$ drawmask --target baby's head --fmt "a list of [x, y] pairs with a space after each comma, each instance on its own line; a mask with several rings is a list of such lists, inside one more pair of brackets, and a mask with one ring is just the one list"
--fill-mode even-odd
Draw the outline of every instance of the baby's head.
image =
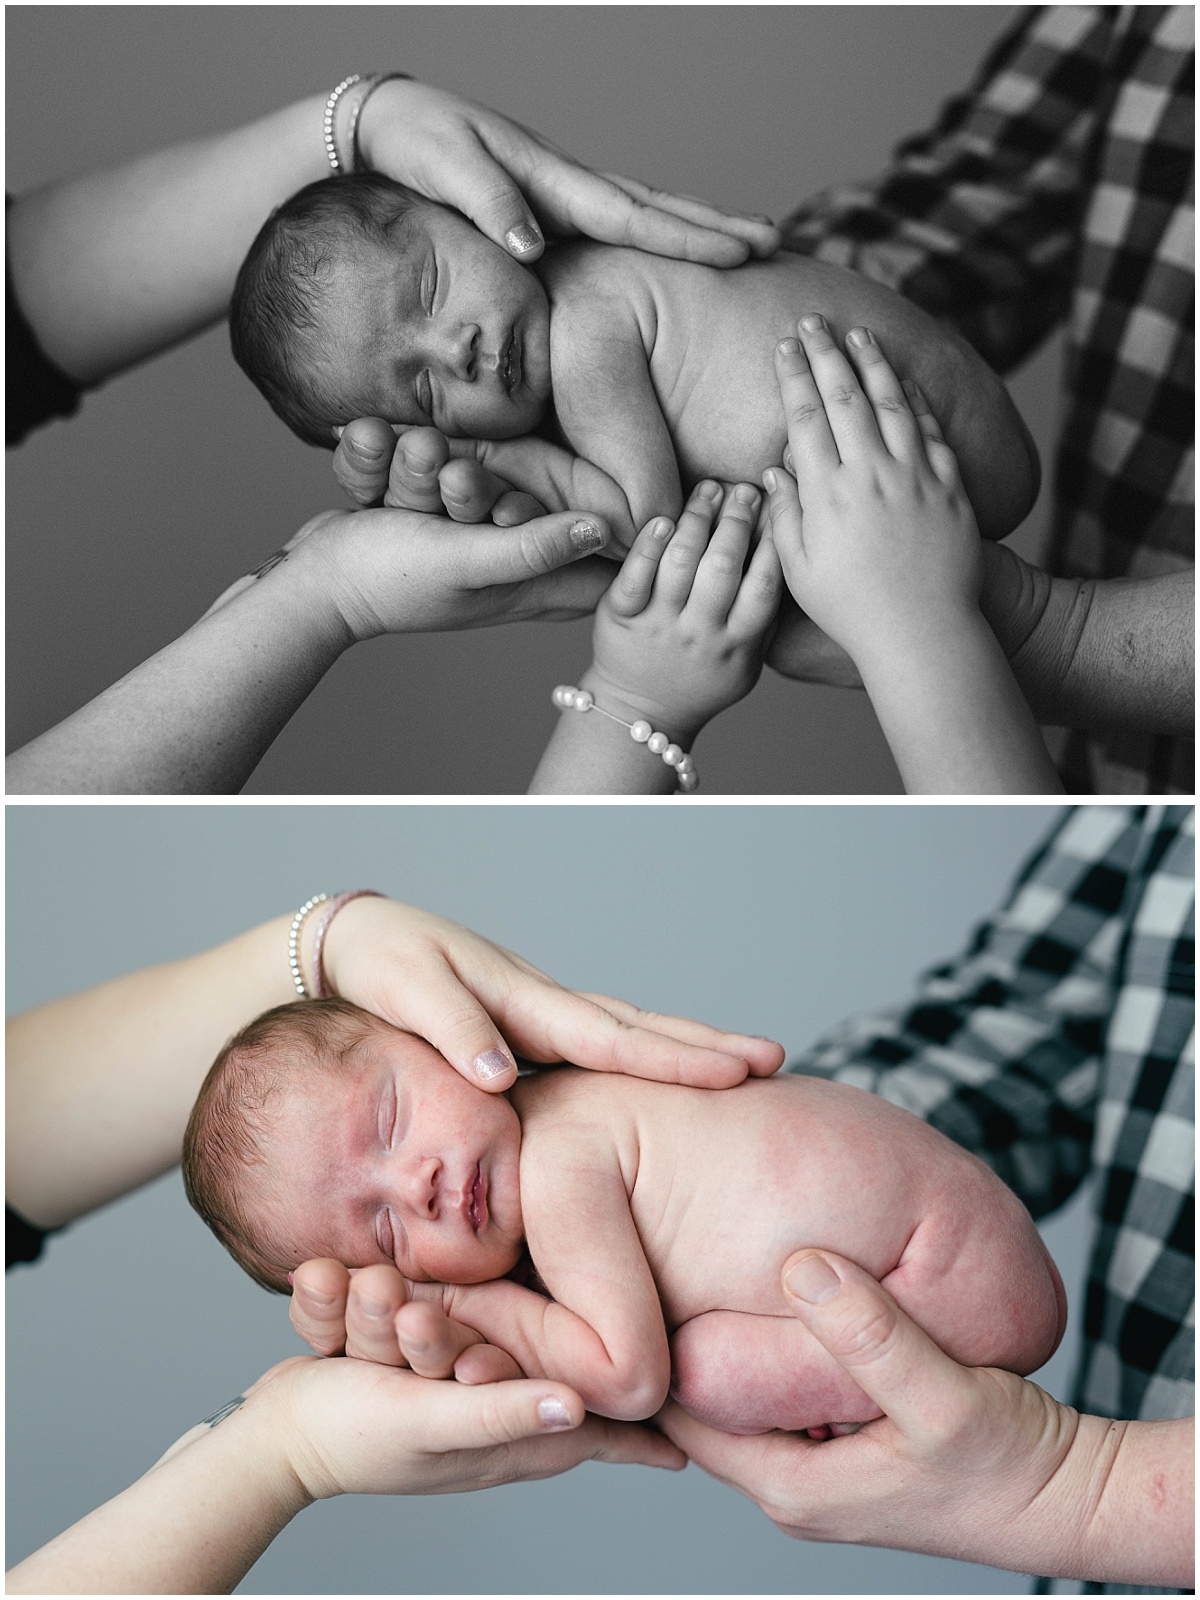
[[430, 1046], [339, 999], [293, 1003], [263, 1014], [225, 1046], [204, 1081], [184, 1135], [183, 1174], [189, 1200], [236, 1260], [264, 1287], [286, 1293], [288, 1272], [311, 1257], [332, 1257], [352, 1267], [388, 1261], [414, 1281], [475, 1283], [505, 1275], [520, 1257], [523, 1230], [519, 1185], [520, 1123], [507, 1097], [474, 1089]]
[[273, 213], [257, 236], [238, 274], [229, 315], [234, 356], [280, 416], [307, 442], [334, 448], [334, 428], [360, 416], [379, 416], [390, 422], [436, 426], [453, 437], [508, 438], [529, 432], [538, 424], [550, 393], [549, 306], [541, 282], [459, 213], [426, 200], [377, 173], [328, 178], [304, 188]]

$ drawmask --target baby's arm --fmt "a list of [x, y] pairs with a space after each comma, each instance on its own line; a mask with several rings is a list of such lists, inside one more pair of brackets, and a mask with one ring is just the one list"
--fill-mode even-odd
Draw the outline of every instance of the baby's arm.
[[540, 1181], [522, 1172], [522, 1195], [531, 1257], [555, 1299], [551, 1301], [507, 1280], [464, 1286], [437, 1286], [446, 1313], [480, 1333], [488, 1342], [510, 1352], [528, 1377], [551, 1377], [574, 1387], [591, 1412], [623, 1420], [641, 1420], [657, 1411], [667, 1396], [670, 1372], [667, 1336], [657, 1293], [630, 1210], [625, 1184], [614, 1152], [609, 1155], [587, 1131], [559, 1136], [553, 1166]]
[[675, 518], [681, 510], [683, 497], [673, 444], [652, 384], [647, 353], [634, 309], [627, 299], [598, 294], [554, 308], [553, 378], [556, 414], [561, 428], [574, 451], [617, 482], [625, 494], [634, 528], [639, 528], [656, 515]]
[[720, 519], [710, 535], [722, 496], [716, 484], [702, 483], [695, 489], [676, 529], [662, 517], [643, 530], [596, 614], [593, 663], [579, 684], [601, 710], [565, 710], [530, 787], [533, 793], [669, 793], [680, 771], [681, 787], [694, 788], [689, 765], [670, 766], [646, 744], [632, 739], [629, 724], [660, 732], [685, 754], [707, 720], [748, 693], [758, 678], [782, 588], [782, 573], [770, 539], [763, 539], [746, 565], [759, 495], [751, 486], [741, 485], [726, 497]]

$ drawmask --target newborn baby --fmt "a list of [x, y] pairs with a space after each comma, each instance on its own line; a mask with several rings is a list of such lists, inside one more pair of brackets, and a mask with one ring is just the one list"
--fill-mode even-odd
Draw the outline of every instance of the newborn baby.
[[802, 312], [817, 308], [842, 335], [857, 322], [872, 327], [900, 375], [917, 380], [955, 453], [982, 532], [993, 539], [1009, 534], [1031, 507], [1039, 485], [1036, 450], [1003, 385], [965, 342], [891, 291], [852, 272], [788, 253], [726, 271], [588, 241], [552, 246], [532, 268], [522, 266], [461, 216], [373, 173], [310, 184], [274, 213], [257, 237], [239, 273], [230, 313], [234, 355], [284, 420], [306, 441], [333, 448], [335, 428], [360, 415], [435, 427], [453, 437], [508, 439], [537, 430], [591, 462], [611, 479], [608, 503], [585, 506], [611, 520], [618, 552], [653, 515], [678, 516], [685, 493], [703, 478], [759, 483], [763, 469], [781, 461], [787, 438], [773, 365], [773, 346]]
[[[863, 1091], [795, 1075], [747, 1082], [733, 1090], [707, 1091], [561, 1067], [521, 1078], [507, 1095], [487, 1095], [467, 1083], [431, 1046], [337, 999], [282, 1006], [253, 1022], [225, 1048], [204, 1082], [185, 1135], [184, 1173], [189, 1199], [238, 1261], [263, 1285], [285, 1292], [288, 1272], [310, 1257], [332, 1256], [352, 1267], [387, 1261], [464, 1324], [513, 1355], [526, 1374], [569, 1382], [593, 1412], [631, 1420], [651, 1416], [671, 1392], [696, 1417], [733, 1433], [849, 1427], [881, 1413], [786, 1308], [779, 1277], [786, 1257], [800, 1246], [827, 1247], [869, 1270], [957, 1361], [1029, 1373], [1045, 1362], [1060, 1340], [1067, 1312], [1060, 1279], [1022, 1204], [987, 1167], [914, 1116]], [[505, 1277], [522, 1260], [524, 1247], [551, 1300]]]

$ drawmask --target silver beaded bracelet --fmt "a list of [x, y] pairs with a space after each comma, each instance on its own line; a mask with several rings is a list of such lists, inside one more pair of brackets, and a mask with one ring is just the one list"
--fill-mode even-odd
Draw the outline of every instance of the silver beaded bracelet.
[[338, 173], [343, 169], [338, 153], [334, 132], [334, 120], [337, 105], [342, 95], [351, 87], [362, 80], [362, 74], [352, 74], [343, 79], [330, 94], [325, 105], [323, 124], [323, 135], [326, 152], [333, 172]]
[[299, 958], [299, 940], [302, 927], [306, 918], [316, 906], [331, 899], [329, 895], [323, 893], [310, 898], [297, 912], [291, 921], [288, 940], [288, 962], [294, 985], [301, 999], [313, 998], [305, 984]]
[[683, 751], [679, 745], [671, 742], [667, 734], [654, 730], [648, 721], [641, 719], [631, 723], [599, 706], [590, 692], [573, 686], [562, 685], [555, 688], [552, 694], [552, 703], [561, 710], [595, 711], [626, 728], [636, 743], [644, 744], [651, 753], [660, 757], [666, 765], [675, 770], [680, 792], [691, 793], [698, 789], [699, 781], [691, 755]]

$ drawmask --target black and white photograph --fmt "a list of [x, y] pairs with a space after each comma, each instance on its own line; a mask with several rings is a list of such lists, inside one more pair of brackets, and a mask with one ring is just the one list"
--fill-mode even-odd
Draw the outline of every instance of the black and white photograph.
[[24, 794], [1192, 794], [1192, 7], [788, 6], [448, 7], [8, 7], [9, 367], [8, 792]]

